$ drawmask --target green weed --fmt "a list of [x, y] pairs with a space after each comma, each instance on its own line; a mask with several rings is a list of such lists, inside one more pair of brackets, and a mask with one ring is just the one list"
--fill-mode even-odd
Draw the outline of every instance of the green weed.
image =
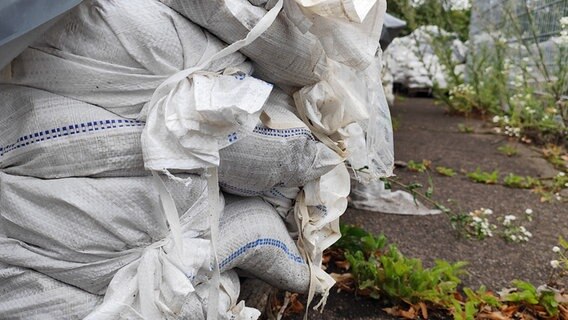
[[491, 184], [495, 184], [498, 182], [499, 178], [499, 171], [497, 170], [490, 172], [480, 171], [482, 170], [478, 167], [474, 172], [467, 173], [467, 177], [471, 180], [477, 183]]
[[518, 154], [518, 150], [515, 146], [508, 144], [501, 146], [496, 149], [501, 153], [509, 157], [510, 157], [514, 156]]
[[446, 167], [442, 166], [437, 166], [436, 169], [436, 171], [440, 174], [444, 176], [452, 177], [456, 175], [457, 173], [451, 168]]
[[540, 185], [540, 180], [536, 178], [528, 176], [525, 177], [516, 175], [512, 173], [509, 173], [504, 179], [504, 185], [511, 188], [530, 189]]

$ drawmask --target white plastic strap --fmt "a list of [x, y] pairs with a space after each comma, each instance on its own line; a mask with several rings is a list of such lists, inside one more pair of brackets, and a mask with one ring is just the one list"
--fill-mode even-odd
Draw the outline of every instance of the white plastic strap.
[[219, 211], [217, 207], [219, 199], [218, 171], [216, 167], [211, 167], [206, 169], [208, 189], [208, 193], [210, 224], [211, 250], [212, 262], [212, 276], [208, 299], [208, 305], [207, 320], [213, 320], [217, 319], [218, 311], [219, 294], [220, 274], [217, 252], [217, 246], [219, 235]]
[[186, 78], [192, 74], [205, 68], [211, 62], [229, 55], [236, 52], [242, 48], [250, 44], [266, 31], [270, 27], [277, 17], [283, 6], [283, 0], [279, 0], [273, 8], [265, 14], [251, 30], [244, 39], [239, 40], [219, 51], [211, 57], [195, 67], [183, 70], [171, 76], [158, 86], [153, 95], [149, 103], [149, 106], [154, 106], [163, 97], [180, 81]]
[[[211, 57], [195, 67], [183, 70], [171, 76], [158, 86], [148, 104], [148, 110], [155, 108], [159, 101], [168, 95], [171, 91], [178, 83], [194, 74], [203, 70], [213, 61], [222, 58], [235, 52], [254, 41], [270, 27], [277, 17], [283, 6], [283, 0], [279, 0], [275, 5], [252, 29], [244, 39], [237, 41], [221, 50]], [[208, 198], [210, 209], [212, 256], [213, 257], [212, 266], [211, 288], [209, 294], [207, 320], [215, 320], [218, 318], [219, 287], [220, 279], [220, 273], [216, 251], [219, 229], [219, 214], [217, 206], [219, 200], [218, 177], [217, 167], [206, 168], [206, 173], [208, 180]], [[170, 226], [173, 237], [176, 242], [175, 247], [181, 246], [181, 230], [179, 227], [179, 217], [168, 217], [169, 208], [172, 204], [175, 209], [175, 204], [167, 191], [160, 178], [153, 172], [154, 176], [161, 181], [161, 185], [157, 183], [160, 194], [160, 198], [165, 209], [166, 217]], [[177, 226], [173, 221], [177, 219]]]
[[173, 199], [171, 195], [165, 186], [164, 182], [156, 172], [152, 171], [153, 178], [155, 186], [159, 193], [159, 197], [163, 210], [167, 222], [172, 236], [173, 242], [174, 251], [181, 259], [183, 251], [183, 246], [181, 229], [181, 225], [177, 208]]

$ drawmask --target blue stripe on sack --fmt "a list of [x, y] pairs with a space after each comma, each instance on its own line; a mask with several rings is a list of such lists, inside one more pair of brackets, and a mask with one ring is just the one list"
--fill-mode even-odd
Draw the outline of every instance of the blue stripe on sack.
[[223, 188], [228, 189], [242, 193], [247, 194], [251, 196], [258, 196], [263, 194], [263, 192], [255, 191], [250, 190], [238, 187], [232, 186], [228, 184], [223, 182], [219, 182], [219, 185]]
[[280, 137], [287, 138], [289, 137], [304, 136], [311, 140], [316, 141], [309, 129], [303, 128], [279, 129], [273, 129], [262, 126], [256, 126], [252, 132], [268, 136]]
[[316, 208], [323, 212], [323, 215], [324, 217], [327, 216], [328, 212], [328, 210], [326, 206], [322, 205], [317, 205]]
[[100, 120], [75, 124], [71, 124], [66, 126], [44, 130], [29, 134], [18, 138], [15, 143], [4, 146], [0, 146], [0, 156], [3, 156], [7, 153], [16, 149], [27, 146], [31, 144], [38, 143], [46, 140], [50, 140], [77, 134], [95, 131], [129, 127], [137, 127], [144, 126], [144, 122], [136, 120], [122, 119], [114, 119], [110, 120]]
[[286, 199], [290, 199], [288, 198], [283, 194], [275, 188], [272, 188], [269, 192], [273, 195], [277, 197], [281, 197]]
[[291, 252], [289, 248], [281, 241], [276, 239], [268, 238], [262, 238], [252, 241], [244, 245], [232, 253], [226, 258], [222, 260], [219, 264], [219, 268], [222, 269], [227, 265], [240, 256], [244, 254], [249, 250], [261, 246], [270, 246], [278, 248], [282, 250], [287, 255], [289, 259], [297, 263], [305, 264], [304, 260], [300, 257]]

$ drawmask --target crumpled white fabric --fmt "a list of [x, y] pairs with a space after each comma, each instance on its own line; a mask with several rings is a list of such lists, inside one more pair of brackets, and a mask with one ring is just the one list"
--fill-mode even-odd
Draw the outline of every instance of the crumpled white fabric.
[[308, 294], [308, 306], [313, 299], [316, 292], [323, 294], [322, 300], [316, 307], [324, 306], [330, 289], [335, 284], [335, 280], [326, 272], [322, 268], [323, 251], [337, 241], [341, 236], [339, 226], [339, 217], [345, 212], [348, 203], [347, 198], [350, 192], [349, 175], [346, 166], [342, 163], [321, 178], [308, 183], [298, 195], [294, 209], [294, 215], [299, 228], [298, 247], [309, 265], [312, 279]]
[[[295, 22], [298, 27], [315, 34], [325, 50], [325, 66], [313, 71], [323, 80], [313, 85], [304, 87], [294, 95], [299, 114], [319, 139], [342, 156], [346, 157], [352, 152], [344, 141], [346, 137], [341, 129], [354, 122], [359, 123], [366, 133], [366, 143], [368, 163], [367, 167], [373, 179], [392, 175], [394, 164], [392, 129], [390, 114], [380, 78], [382, 63], [382, 57], [379, 45], [379, 39], [387, 3], [383, 0], [375, 1], [368, 7], [360, 3], [353, 4], [360, 7], [362, 12], [366, 12], [364, 19], [359, 22], [347, 19], [338, 11], [328, 10], [324, 12], [310, 11], [311, 7], [301, 7], [302, 0], [298, 0], [300, 9], [289, 4], [286, 8], [291, 20]], [[304, 4], [316, 3], [305, 0]]]
[[390, 214], [411, 215], [433, 215], [443, 213], [437, 209], [430, 209], [417, 200], [408, 192], [401, 190], [394, 191], [385, 188], [385, 183], [382, 181], [371, 181], [367, 183], [362, 183], [357, 180], [354, 176], [351, 181], [352, 185], [349, 204], [352, 207], [363, 210]]
[[317, 0], [297, 0], [288, 2], [285, 8], [288, 17], [303, 32], [309, 32], [316, 36], [323, 48], [327, 57], [358, 70], [363, 70], [370, 65], [378, 48], [383, 25], [384, 15], [386, 11], [386, 0], [359, 1], [355, 0], [333, 0], [329, 1]]
[[[294, 97], [299, 115], [312, 131], [315, 136], [343, 157], [347, 157], [351, 154], [357, 153], [360, 159], [366, 159], [367, 170], [373, 179], [391, 175], [394, 168], [394, 151], [391, 119], [390, 114], [379, 76], [380, 68], [377, 61], [364, 71], [359, 72], [331, 60], [329, 64], [334, 67], [326, 73], [323, 80], [314, 85], [305, 87], [295, 93]], [[365, 132], [365, 150], [355, 150], [345, 143], [347, 136], [344, 128], [353, 123], [358, 123]]]
[[363, 21], [370, 10], [377, 0], [295, 0], [299, 5], [313, 13], [322, 16], [344, 19], [358, 23], [364, 22]]
[[142, 134], [142, 142], [145, 166], [149, 170], [178, 169], [189, 170], [219, 166], [219, 150], [237, 141], [241, 137], [252, 131], [258, 120], [259, 113], [272, 90], [272, 85], [241, 73], [230, 75], [220, 75], [209, 73], [199, 73], [178, 82], [168, 94], [160, 99], [154, 107], [147, 110], [146, 125]]

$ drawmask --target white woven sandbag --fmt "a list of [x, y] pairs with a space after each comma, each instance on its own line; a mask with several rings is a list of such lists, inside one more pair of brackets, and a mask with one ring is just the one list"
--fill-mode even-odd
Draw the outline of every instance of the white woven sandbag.
[[308, 266], [300, 255], [295, 244], [288, 234], [285, 226], [280, 217], [271, 205], [258, 198], [248, 198], [232, 202], [226, 206], [220, 225], [220, 239], [218, 253], [221, 271], [237, 268], [241, 269], [281, 289], [296, 292], [307, 292], [310, 280], [310, 275]]
[[101, 296], [89, 293], [70, 285], [63, 283], [33, 270], [0, 263], [0, 318], [8, 320], [23, 319], [54, 319], [83, 319], [102, 300]]
[[[239, 278], [236, 272], [231, 269], [222, 273], [220, 280], [219, 311], [219, 315], [218, 319], [223, 320], [255, 320], [260, 316], [260, 312], [253, 308], [244, 307], [244, 301], [238, 301], [240, 290], [240, 283]], [[177, 319], [192, 320], [203, 320], [207, 319], [208, 292], [210, 288], [210, 282], [205, 282], [196, 285], [196, 289], [187, 299]]]
[[[222, 42], [159, 2], [152, 0], [124, 1], [107, 0], [93, 0], [83, 2], [55, 24], [42, 38], [27, 49], [12, 62], [11, 82], [38, 88], [106, 108], [119, 115], [132, 118], [137, 117], [144, 104], [148, 102], [157, 87], [171, 75], [181, 70], [192, 67], [205, 60], [225, 46]], [[221, 71], [228, 67], [241, 65], [245, 59], [240, 53], [234, 53], [212, 62], [206, 70], [214, 72]]]
[[[165, 183], [181, 215], [179, 224], [184, 246], [182, 265], [171, 265], [173, 241], [167, 223], [173, 228], [172, 222], [167, 222], [151, 177], [123, 178], [73, 178], [46, 180], [2, 174], [0, 176], [0, 228], [0, 262], [33, 269], [64, 282], [94, 293], [103, 294], [110, 280], [133, 291], [138, 286], [126, 285], [129, 281], [138, 281], [139, 285], [145, 284], [150, 291], [140, 290], [130, 302], [134, 303], [154, 290], [161, 290], [164, 297], [171, 296], [170, 306], [192, 290], [190, 277], [195, 276], [202, 266], [209, 264], [209, 240], [197, 238], [207, 231], [209, 224], [206, 185], [204, 179], [198, 176], [188, 176], [192, 181], [185, 184], [169, 180]], [[107, 290], [105, 300], [112, 295]], [[120, 305], [129, 304], [125, 301], [118, 301]], [[188, 291], [180, 297], [180, 291]]]
[[44, 91], [27, 87], [10, 85], [0, 85], [0, 126], [0, 169], [9, 174], [24, 175], [45, 178], [57, 178], [73, 176], [122, 176], [145, 175], [140, 144], [140, 136], [145, 123], [138, 121], [124, 118], [99, 107]]
[[[304, 86], [318, 81], [318, 77], [314, 74], [313, 70], [321, 67], [320, 58], [324, 50], [313, 35], [303, 33], [281, 13], [271, 26], [254, 42], [240, 50], [244, 54], [253, 60], [255, 68], [255, 74], [268, 81], [293, 86]], [[232, 43], [245, 37], [248, 33], [268, 11], [263, 7], [255, 6], [245, 0], [160, 0], [165, 4], [206, 29], [227, 43]]]
[[295, 24], [314, 35], [322, 45], [328, 58], [360, 71], [365, 69], [372, 63], [373, 57], [378, 49], [386, 7], [386, 0], [367, 0], [363, 1], [341, 0], [296, 0], [290, 2], [286, 12], [288, 16]]
[[[45, 38], [22, 53], [12, 64], [12, 82], [42, 89], [103, 107], [119, 115], [147, 121], [141, 138], [145, 167], [152, 170], [173, 169], [189, 170], [219, 165], [218, 150], [233, 142], [228, 136], [235, 133], [242, 137], [251, 130], [255, 123], [256, 114], [262, 107], [271, 89], [271, 85], [247, 76], [251, 71], [249, 64], [244, 63], [244, 56], [235, 52], [238, 48], [225, 48], [222, 43], [166, 6], [154, 0], [126, 1], [112, 1], [94, 0], [80, 5], [49, 30]], [[108, 47], [120, 47], [114, 51]], [[103, 37], [97, 36], [100, 29]]]
[[310, 131], [294, 113], [291, 98], [280, 90], [275, 88], [265, 105], [261, 121], [247, 137], [220, 151], [221, 163], [219, 170], [220, 185], [224, 191], [241, 196], [258, 196], [277, 187], [298, 187], [318, 178], [332, 169], [343, 160], [325, 145], [314, 138]]

